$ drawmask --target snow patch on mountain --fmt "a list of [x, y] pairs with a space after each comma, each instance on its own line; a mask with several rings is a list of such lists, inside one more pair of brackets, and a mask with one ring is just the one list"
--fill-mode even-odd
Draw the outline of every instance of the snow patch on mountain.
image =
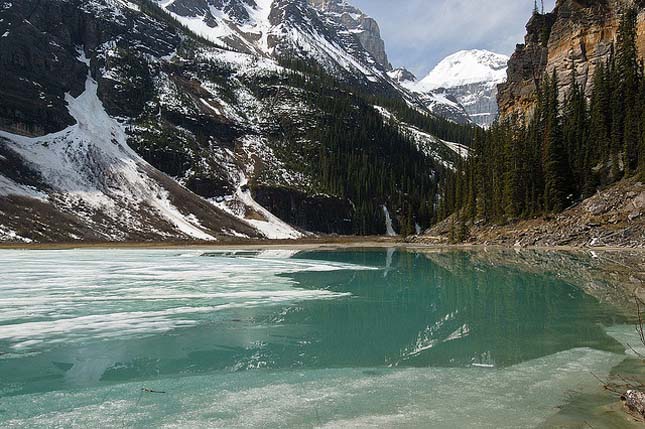
[[[4, 176], [0, 171], [0, 196], [5, 196], [14, 195], [27, 197], [43, 201], [47, 201], [47, 194], [31, 186], [17, 183], [13, 180]], [[9, 137], [15, 137], [11, 134], [0, 132], [0, 136]]]
[[268, 239], [296, 239], [301, 238], [305, 235], [289, 225], [267, 210], [255, 201], [248, 186], [248, 179], [244, 177], [240, 177], [240, 182], [234, 195], [223, 200], [212, 202], [218, 207], [245, 222], [251, 225], [259, 231]]
[[31, 243], [34, 241], [26, 237], [21, 236], [11, 229], [7, 227], [0, 223], [0, 242], [12, 242]]
[[[36, 167], [50, 187], [70, 207], [81, 205], [94, 210], [109, 214], [115, 218], [125, 216], [123, 206], [140, 207], [144, 202], [155, 209], [181, 232], [196, 240], [215, 240], [213, 236], [205, 232], [195, 220], [184, 215], [169, 201], [167, 192], [144, 173], [143, 169], [145, 162], [127, 146], [124, 129], [106, 113], [97, 95], [98, 84], [88, 76], [84, 92], [77, 98], [66, 95], [70, 114], [78, 123], [62, 131], [42, 137], [32, 138], [1, 132], [0, 136], [11, 141], [13, 150]], [[43, 199], [44, 194], [22, 186], [4, 186], [0, 186], [7, 195], [15, 194]]]
[[403, 86], [407, 87], [407, 85], [414, 84], [417, 79], [415, 75], [411, 72], [405, 68], [401, 67], [402, 68], [397, 68], [388, 72], [388, 76], [395, 81]]

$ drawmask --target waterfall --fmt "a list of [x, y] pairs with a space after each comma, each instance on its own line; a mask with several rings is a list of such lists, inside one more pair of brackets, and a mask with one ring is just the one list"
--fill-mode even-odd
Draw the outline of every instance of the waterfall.
[[384, 205], [383, 204], [383, 209], [385, 217], [386, 229], [386, 235], [389, 236], [396, 236], [397, 234], [392, 225], [392, 219], [388, 210], [386, 206]]

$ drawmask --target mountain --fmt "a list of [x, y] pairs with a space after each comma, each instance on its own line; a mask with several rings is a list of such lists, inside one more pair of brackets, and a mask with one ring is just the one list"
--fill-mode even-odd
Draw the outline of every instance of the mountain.
[[181, 0], [158, 2], [147, 0], [27, 0], [3, 4], [0, 14], [0, 66], [3, 72], [0, 93], [0, 241], [91, 241], [227, 240], [233, 238], [297, 238], [309, 233], [380, 234], [386, 233], [386, 212], [390, 214], [393, 228], [405, 233], [433, 222], [443, 181], [464, 154], [473, 132], [430, 114], [421, 101], [389, 76], [390, 67], [375, 22], [346, 3], [293, 0]]
[[489, 84], [500, 83], [506, 80], [506, 70], [509, 57], [484, 50], [464, 50], [453, 54], [445, 58], [424, 78], [418, 84], [418, 90], [430, 90], [438, 88], [457, 88], [469, 85], [485, 83]]
[[323, 12], [333, 20], [347, 29], [353, 36], [357, 37], [363, 47], [383, 69], [387, 71], [391, 70], [392, 66], [389, 62], [385, 48], [385, 44], [381, 37], [379, 24], [374, 19], [368, 16], [361, 11], [344, 0], [309, 0], [309, 4]]
[[[628, 0], [608, 0], [600, 2], [583, 2], [575, 0], [559, 0], [553, 12], [542, 14], [534, 14], [527, 24], [524, 43], [518, 45], [509, 63], [508, 81], [500, 86], [499, 103], [501, 116], [506, 117], [516, 113], [522, 115], [531, 114], [537, 101], [537, 88], [544, 75], [556, 70], [559, 78], [559, 90], [563, 97], [570, 91], [573, 78], [584, 88], [585, 94], [589, 96], [593, 88], [593, 77], [598, 66], [608, 59], [615, 41], [622, 11], [626, 5], [634, 4], [642, 11], [643, 2]], [[640, 11], [637, 27], [636, 46], [641, 56], [645, 51], [645, 22]]]
[[400, 86], [408, 95], [409, 99], [422, 108], [426, 109], [434, 115], [447, 119], [455, 123], [463, 125], [470, 125], [473, 123], [465, 109], [458, 100], [442, 88], [428, 91], [417, 91], [417, 85], [416, 76], [404, 67], [388, 71], [388, 76]]
[[506, 73], [509, 57], [484, 50], [464, 50], [451, 55], [442, 60], [428, 75], [412, 86], [414, 91], [424, 94], [442, 91], [449, 97], [457, 101], [465, 110], [474, 123], [485, 127], [490, 126], [497, 116], [497, 85], [506, 81]]
[[388, 72], [388, 76], [395, 81], [405, 87], [408, 87], [409, 85], [414, 83], [417, 79], [415, 75], [404, 67], [399, 67]]

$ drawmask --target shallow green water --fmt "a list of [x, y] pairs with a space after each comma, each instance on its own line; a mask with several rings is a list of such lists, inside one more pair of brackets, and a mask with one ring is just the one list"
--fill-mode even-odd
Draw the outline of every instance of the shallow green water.
[[[538, 275], [476, 261], [471, 253], [457, 252], [436, 256], [390, 250], [319, 252], [215, 252], [164, 250], [77, 250], [32, 252], [0, 251], [0, 426], [15, 427], [461, 427], [477, 422], [477, 427], [537, 427], [556, 412], [572, 390], [591, 393], [599, 387], [591, 372], [603, 376], [624, 359], [624, 347], [616, 338], [631, 330], [612, 310], [574, 286], [547, 275]], [[142, 387], [166, 393], [141, 392]]]

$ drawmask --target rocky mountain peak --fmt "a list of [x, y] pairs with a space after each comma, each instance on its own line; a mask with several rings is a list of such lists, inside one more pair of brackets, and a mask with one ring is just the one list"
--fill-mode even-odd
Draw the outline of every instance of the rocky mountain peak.
[[344, 0], [306, 0], [315, 8], [335, 18], [344, 27], [358, 39], [365, 50], [367, 50], [381, 67], [388, 71], [392, 69], [385, 48], [385, 44], [381, 36], [380, 28], [376, 20], [368, 16], [359, 9], [350, 4]]
[[238, 51], [274, 58], [288, 56], [316, 62], [329, 72], [370, 83], [379, 83], [387, 85], [385, 72], [391, 69], [377, 22], [356, 8], [343, 1], [303, 0], [172, 0], [168, 1], [154, 0], [162, 7], [193, 32], [215, 43], [224, 45]]

